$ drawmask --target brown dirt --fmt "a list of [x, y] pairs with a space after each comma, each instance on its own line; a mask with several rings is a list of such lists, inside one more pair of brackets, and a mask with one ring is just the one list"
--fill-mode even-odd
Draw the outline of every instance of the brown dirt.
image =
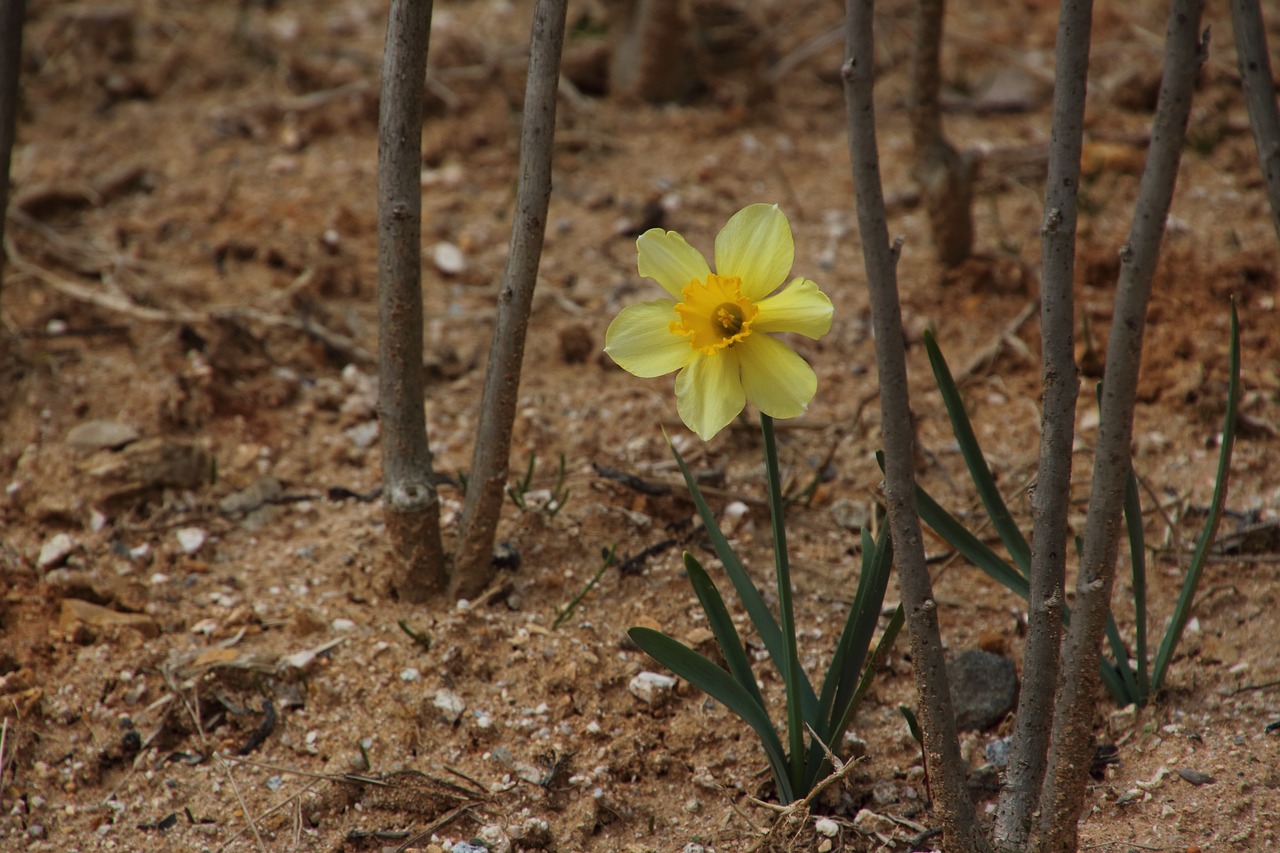
[[[710, 87], [688, 106], [652, 108], [566, 95], [561, 104], [555, 188], [512, 458], [517, 470], [536, 452], [535, 489], [549, 488], [562, 453], [571, 495], [559, 515], [507, 506], [500, 534], [521, 560], [482, 601], [410, 607], [387, 596], [379, 505], [329, 491], [372, 492], [381, 482], [374, 423], [375, 207], [375, 95], [387, 4], [370, 0], [226, 4], [125, 2], [109, 7], [31, 3], [10, 234], [18, 254], [3, 282], [0, 544], [1, 847], [16, 850], [362, 850], [404, 843], [384, 830], [566, 851], [748, 849], [772, 816], [746, 798], [764, 792], [764, 760], [747, 728], [685, 684], [661, 707], [646, 707], [627, 691], [632, 676], [656, 666], [625, 642], [624, 629], [643, 620], [695, 641], [705, 636], [674, 546], [644, 561], [633, 575], [610, 569], [563, 627], [551, 623], [615, 545], [623, 556], [685, 534], [692, 507], [679, 493], [645, 497], [596, 474], [593, 464], [677, 483], [659, 426], [664, 423], [697, 467], [720, 472], [717, 511], [734, 499], [748, 506], [732, 537], [763, 579], [769, 563], [756, 433], [745, 420], [704, 446], [675, 424], [670, 380], [635, 380], [597, 355], [607, 322], [625, 303], [657, 292], [636, 276], [633, 234], [659, 221], [706, 250], [726, 216], [753, 200], [779, 201], [795, 227], [798, 272], [820, 281], [837, 306], [833, 333], [801, 348], [821, 377], [811, 412], [781, 429], [786, 475], [801, 487], [821, 468], [833, 476], [789, 516], [806, 666], [823, 665], [853, 591], [856, 537], [833, 520], [837, 500], [873, 507], [878, 487], [874, 368], [843, 126], [838, 45], [801, 59], [800, 48], [839, 25], [835, 5], [765, 3], [761, 22], [780, 65], [711, 68]], [[1229, 294], [1242, 309], [1246, 428], [1236, 452], [1225, 533], [1247, 520], [1274, 524], [1280, 499], [1276, 250], [1222, 7], [1214, 6], [1214, 56], [1204, 70], [1151, 314], [1136, 431], [1136, 467], [1166, 509], [1147, 518], [1152, 543], [1187, 545], [1209, 498], [1224, 397]], [[1036, 438], [1037, 320], [1009, 328], [1034, 295], [1055, 4], [1027, 2], [990, 14], [960, 3], [948, 25], [949, 134], [959, 147], [985, 152], [976, 219], [982, 260], [945, 279], [929, 259], [923, 212], [911, 207], [904, 110], [907, 2], [883, 7], [879, 128], [894, 233], [908, 237], [900, 272], [909, 333], [933, 326], [954, 367], [976, 365], [965, 389], [994, 468], [1024, 521]], [[1262, 850], [1280, 843], [1279, 736], [1264, 731], [1280, 715], [1276, 540], [1264, 529], [1240, 556], [1211, 563], [1165, 695], [1139, 714], [1099, 715], [1100, 738], [1119, 744], [1120, 761], [1093, 790], [1083, 843], [1102, 849]], [[438, 3], [423, 156], [431, 435], [442, 472], [465, 470], [512, 205], [528, 2]], [[1097, 13], [1078, 302], [1089, 322], [1080, 357], [1091, 366], [1104, 349], [1118, 252], [1131, 208], [1158, 67], [1161, 4], [1139, 1]], [[896, 848], [930, 821], [915, 750], [894, 707], [913, 696], [901, 643], [855, 724], [868, 752], [836, 804], [837, 849]], [[936, 570], [948, 648], [996, 646], [1019, 660], [1018, 601], [970, 568], [945, 559]], [[911, 347], [924, 481], [949, 506], [974, 504], [920, 346]], [[99, 418], [128, 425], [143, 439], [122, 451], [77, 449], [71, 428]], [[1152, 556], [1154, 625], [1170, 613], [1185, 557], [1165, 548]], [[1011, 73], [1031, 103], [1011, 113], [974, 110], [995, 72]], [[1095, 420], [1082, 393], [1076, 491], [1083, 511]], [[864, 837], [849, 822], [860, 807], [905, 821]], [[467, 269], [448, 276], [432, 267], [436, 244], [460, 248]], [[604, 18], [595, 5], [577, 4], [575, 49]], [[71, 553], [43, 567], [38, 555], [60, 533]], [[811, 827], [776, 838], [778, 844], [818, 848]], [[134, 616], [100, 622], [75, 599]], [[594, 65], [580, 53], [575, 79], [589, 92]], [[441, 718], [452, 694], [466, 704], [454, 724]], [[1176, 772], [1197, 769], [1217, 781], [1195, 787]], [[275, 727], [255, 739], [270, 701]], [[460, 495], [444, 487], [449, 517]], [[424, 650], [399, 624], [430, 639]]]

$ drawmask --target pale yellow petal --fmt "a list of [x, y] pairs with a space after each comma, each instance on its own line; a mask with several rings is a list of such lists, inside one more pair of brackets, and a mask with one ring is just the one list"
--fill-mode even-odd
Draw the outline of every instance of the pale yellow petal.
[[737, 347], [709, 355], [696, 352], [676, 379], [675, 387], [678, 411], [683, 422], [704, 441], [709, 440], [736, 417], [744, 407], [746, 399], [741, 379]]
[[742, 281], [742, 295], [753, 301], [760, 300], [783, 283], [792, 266], [794, 258], [794, 245], [788, 220], [777, 205], [753, 204], [735, 214], [717, 236], [715, 247], [716, 271], [719, 275], [737, 277]]
[[830, 300], [813, 281], [797, 277], [783, 290], [756, 303], [759, 311], [752, 324], [752, 332], [794, 332], [816, 340], [829, 332], [832, 322], [833, 308]]
[[661, 299], [632, 305], [623, 309], [610, 325], [606, 333], [605, 351], [621, 368], [634, 375], [646, 378], [661, 376], [684, 367], [693, 353], [688, 337], [671, 333], [669, 325], [679, 319], [674, 310], [675, 304], [672, 300]]
[[817, 381], [814, 371], [802, 358], [783, 343], [766, 335], [753, 334], [734, 348], [740, 352], [742, 383], [747, 399], [762, 412], [776, 418], [791, 418], [803, 413], [816, 392]]
[[639, 274], [657, 281], [666, 291], [678, 300], [685, 286], [694, 280], [704, 281], [711, 272], [706, 261], [698, 250], [688, 244], [680, 234], [656, 228], [643, 233], [637, 240]]

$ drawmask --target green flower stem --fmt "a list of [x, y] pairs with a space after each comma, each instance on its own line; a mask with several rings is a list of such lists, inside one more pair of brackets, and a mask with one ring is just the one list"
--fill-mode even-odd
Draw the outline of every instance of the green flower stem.
[[804, 739], [804, 725], [801, 701], [800, 674], [785, 529], [784, 506], [781, 490], [775, 438], [772, 417], [761, 413], [761, 420], [766, 466], [766, 475], [774, 545], [777, 590], [779, 602], [780, 629], [786, 653], [786, 664], [783, 671], [786, 690], [791, 782], [794, 790], [802, 791], [805, 760]]

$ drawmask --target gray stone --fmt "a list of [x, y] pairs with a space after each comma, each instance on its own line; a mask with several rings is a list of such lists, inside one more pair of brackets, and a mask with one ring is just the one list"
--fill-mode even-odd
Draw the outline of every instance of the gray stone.
[[949, 663], [948, 670], [957, 727], [961, 730], [985, 730], [997, 724], [1014, 708], [1018, 687], [1015, 663], [1009, 659], [978, 649], [963, 652]]
[[60, 565], [78, 546], [76, 542], [69, 534], [59, 533], [44, 542], [40, 550], [37, 560], [37, 566], [42, 569], [48, 569]]
[[134, 428], [114, 421], [102, 420], [91, 420], [76, 425], [68, 433], [66, 439], [67, 444], [78, 449], [89, 450], [119, 449], [138, 440], [141, 436]]
[[436, 692], [433, 701], [433, 705], [442, 720], [450, 724], [457, 723], [466, 708], [465, 700], [455, 692], [442, 688]]
[[629, 683], [629, 692], [634, 696], [649, 705], [655, 707], [665, 703], [670, 697], [676, 685], [676, 679], [664, 674], [648, 671], [644, 671], [635, 676]]

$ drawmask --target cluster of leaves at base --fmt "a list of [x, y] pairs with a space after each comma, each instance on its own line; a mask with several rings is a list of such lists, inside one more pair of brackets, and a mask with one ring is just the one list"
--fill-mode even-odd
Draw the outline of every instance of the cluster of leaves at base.
[[[691, 553], [684, 553], [684, 564], [728, 669], [659, 631], [641, 627], [630, 628], [629, 635], [643, 651], [726, 706], [756, 732], [768, 759], [780, 801], [785, 805], [801, 798], [832, 769], [828, 754], [837, 751], [858, 707], [903, 624], [904, 614], [900, 606], [883, 632], [869, 662], [867, 656], [880, 613], [892, 563], [892, 546], [886, 529], [877, 542], [865, 529], [862, 533], [862, 566], [856, 596], [819, 694], [803, 671], [787, 662], [797, 660], [795, 631], [785, 632], [774, 617], [720, 529], [681, 455], [672, 448], [715, 551], [783, 683], [789, 685], [788, 695], [799, 699], [787, 705], [787, 727], [793, 749], [785, 749], [759, 688], [747, 651], [718, 589], [699, 561]], [[772, 468], [770, 500], [774, 509], [775, 543], [786, 543], [779, 530], [782, 501], [777, 489], [776, 454], [769, 456], [772, 433], [766, 426], [766, 461]], [[779, 573], [779, 583], [789, 586], [780, 596], [791, 594], [785, 569]], [[794, 746], [801, 738], [809, 743], [795, 750]]]
[[[549, 517], [554, 517], [564, 506], [570, 494], [569, 490], [564, 488], [565, 468], [565, 456], [562, 452], [559, 456], [559, 461], [556, 480], [547, 500], [538, 508]], [[519, 509], [526, 510], [530, 508], [526, 498], [530, 490], [536, 468], [537, 456], [532, 452], [524, 477], [516, 477], [513, 485], [508, 487], [506, 491], [507, 495]]]
[[[1152, 665], [1148, 660], [1147, 631], [1146, 550], [1137, 477], [1130, 468], [1124, 503], [1124, 514], [1129, 543], [1134, 602], [1135, 632], [1132, 662], [1113, 615], [1109, 614], [1106, 631], [1112, 659], [1102, 661], [1101, 678], [1110, 696], [1119, 706], [1144, 705], [1162, 688], [1176, 647], [1190, 618], [1194, 596], [1207, 561], [1225, 503], [1230, 462], [1235, 440], [1240, 389], [1240, 348], [1237, 312], [1231, 305], [1229, 374], [1226, 411], [1212, 502], [1171, 619]], [[1028, 598], [1031, 549], [1000, 494], [965, 411], [963, 400], [932, 333], [925, 333], [925, 345], [963, 457], [990, 520], [1014, 565], [1003, 559], [921, 488], [917, 487], [917, 504], [921, 519], [971, 563], [1024, 598]], [[1064, 620], [1069, 619], [1069, 610], [1064, 609]]]

